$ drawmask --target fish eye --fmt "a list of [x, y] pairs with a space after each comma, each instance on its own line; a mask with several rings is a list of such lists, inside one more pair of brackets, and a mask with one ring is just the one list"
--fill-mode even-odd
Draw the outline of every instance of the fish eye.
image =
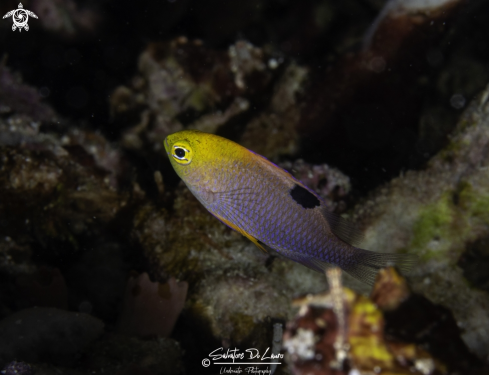
[[180, 158], [184, 158], [185, 154], [185, 150], [181, 148], [177, 148], [176, 147], [175, 152], [176, 157]]
[[172, 156], [178, 164], [188, 164], [191, 162], [192, 156], [192, 151], [187, 148], [181, 145], [173, 145], [173, 149]]

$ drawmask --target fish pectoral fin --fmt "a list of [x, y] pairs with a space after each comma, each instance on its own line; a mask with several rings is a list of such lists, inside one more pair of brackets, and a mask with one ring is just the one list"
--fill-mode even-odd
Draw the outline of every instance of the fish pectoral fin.
[[214, 192], [214, 194], [219, 201], [223, 204], [233, 203], [241, 201], [247, 204], [256, 201], [258, 194], [250, 188], [244, 187], [246, 188], [241, 188], [229, 190], [218, 192]]
[[245, 237], [249, 239], [252, 242], [260, 249], [266, 253], [267, 253], [267, 251], [261, 242], [254, 237], [252, 236], [244, 230], [233, 223], [219, 215], [214, 213], [214, 216], [220, 220], [222, 222], [231, 228], [240, 233]]

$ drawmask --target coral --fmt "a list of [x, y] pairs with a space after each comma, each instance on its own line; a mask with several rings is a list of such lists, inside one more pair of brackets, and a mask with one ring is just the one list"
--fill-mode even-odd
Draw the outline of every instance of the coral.
[[[162, 150], [162, 142], [168, 134], [183, 129], [183, 123], [189, 124], [186, 114], [195, 119], [195, 114], [204, 114], [219, 104], [228, 104], [240, 91], [228, 75], [229, 69], [229, 57], [224, 53], [207, 49], [199, 40], [191, 42], [182, 37], [168, 43], [159, 43], [151, 44], [141, 55], [139, 59], [139, 66], [140, 76], [133, 79], [132, 87], [118, 87], [111, 99], [111, 109], [114, 119], [119, 122], [127, 122], [127, 119], [138, 119], [139, 124], [130, 123], [131, 128], [124, 133], [123, 140], [126, 147], [139, 148], [147, 142], [151, 143], [151, 149]], [[203, 59], [214, 66], [211, 71], [204, 69], [195, 62]], [[234, 110], [228, 112], [228, 116], [237, 114], [248, 107], [234, 106]]]
[[306, 79], [308, 75], [308, 69], [294, 64], [290, 64], [284, 70], [278, 81], [274, 86], [272, 95], [269, 103], [260, 114], [256, 115], [246, 126], [240, 139], [240, 143], [244, 146], [266, 157], [274, 159], [282, 155], [289, 155], [297, 153], [299, 148], [298, 139], [296, 128], [300, 118], [300, 109], [298, 106], [298, 97], [302, 94]]
[[414, 291], [422, 294], [433, 302], [447, 307], [454, 315], [460, 326], [464, 328], [463, 338], [472, 351], [485, 358], [488, 354], [489, 322], [487, 315], [489, 308], [489, 296], [467, 281], [458, 262], [471, 244], [488, 235], [489, 221], [489, 176], [487, 170], [489, 163], [487, 149], [489, 142], [489, 112], [487, 102], [489, 92], [487, 88], [467, 109], [461, 119], [446, 148], [431, 159], [425, 170], [409, 172], [376, 191], [355, 209], [360, 225], [364, 225], [366, 237], [365, 247], [373, 250], [407, 252], [419, 255], [419, 261], [408, 278]]
[[45, 245], [52, 240], [69, 243], [76, 247], [75, 235], [100, 227], [97, 223], [110, 221], [127, 202], [129, 194], [120, 190], [127, 177], [120, 177], [125, 171], [119, 152], [114, 150], [105, 139], [89, 131], [75, 130], [67, 131], [63, 137], [53, 131], [40, 130], [40, 123], [26, 116], [11, 115], [7, 120], [0, 120], [0, 190], [3, 197], [0, 206], [8, 219], [1, 219], [4, 230], [12, 234], [12, 238], [16, 240], [15, 233], [26, 233], [31, 228], [35, 229], [37, 238]]
[[[284, 337], [284, 344], [294, 374], [352, 374], [355, 370], [359, 373], [410, 374], [445, 374], [454, 372], [469, 373], [482, 373], [488, 369], [470, 353], [460, 338], [460, 331], [455, 321], [446, 310], [429, 302], [421, 297], [410, 292], [404, 279], [391, 267], [380, 272], [370, 298], [359, 295], [348, 289], [339, 286], [331, 288], [330, 292], [317, 295], [309, 295], [294, 302], [301, 309], [295, 319], [289, 322]], [[441, 341], [445, 342], [445, 347], [441, 350]], [[340, 323], [346, 322], [345, 327]]]
[[238, 88], [243, 89], [246, 87], [245, 76], [249, 76], [255, 72], [262, 72], [266, 69], [266, 65], [263, 60], [263, 52], [261, 49], [257, 48], [245, 41], [239, 41], [229, 47], [230, 68], [234, 75], [234, 80], [235, 84]]
[[167, 283], [161, 284], [157, 282], [151, 282], [147, 273], [144, 273], [136, 277], [131, 277], [127, 283], [123, 308], [118, 324], [117, 331], [125, 334], [145, 337], [152, 336], [156, 336], [169, 337], [172, 331], [176, 321], [184, 305], [187, 293], [188, 284], [185, 282], [177, 282], [174, 278], [170, 278]]
[[127, 183], [127, 179], [124, 175], [127, 171], [128, 163], [117, 149], [99, 132], [86, 131], [76, 128], [69, 128], [61, 139], [62, 146], [76, 162], [85, 167], [92, 168], [101, 176], [105, 175], [103, 181], [110, 187], [114, 189], [119, 189]]
[[[257, 152], [269, 157], [295, 153], [298, 147], [295, 128], [299, 120], [300, 110], [297, 106], [297, 97], [301, 94], [308, 70], [295, 64], [289, 64], [283, 69], [283, 59], [272, 58], [266, 50], [258, 48], [245, 41], [238, 41], [230, 46], [227, 54], [207, 47], [200, 41], [190, 41], [182, 37], [167, 43], [151, 44], [139, 59], [140, 75], [134, 78], [130, 87], [122, 86], [116, 89], [111, 99], [111, 112], [116, 122], [130, 126], [122, 138], [126, 148], [140, 149], [149, 143], [150, 149], [157, 151], [162, 149], [162, 142], [168, 134], [186, 128], [191, 128], [214, 133], [232, 134], [234, 139]], [[203, 60], [212, 65], [213, 69], [207, 70], [195, 62]], [[256, 112], [256, 106], [264, 109]], [[278, 79], [273, 86], [273, 79]]]
[[[46, 104], [42, 102], [40, 93], [35, 89], [27, 85], [22, 83], [20, 77], [15, 75], [6, 67], [0, 63], [0, 113], [5, 114], [11, 112], [33, 117], [37, 121], [56, 120], [54, 111]], [[0, 143], [4, 144], [6, 140], [0, 140]], [[3, 135], [3, 139], [7, 136]], [[34, 127], [40, 124], [34, 125]]]

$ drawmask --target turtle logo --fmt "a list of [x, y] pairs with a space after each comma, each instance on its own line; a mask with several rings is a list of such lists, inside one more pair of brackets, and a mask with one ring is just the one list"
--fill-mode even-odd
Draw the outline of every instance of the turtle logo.
[[18, 8], [9, 12], [3, 16], [3, 19], [12, 16], [13, 22], [12, 30], [14, 31], [18, 28], [20, 33], [23, 28], [27, 31], [29, 30], [28, 21], [29, 16], [33, 17], [37, 19], [37, 15], [31, 11], [23, 9], [23, 5], [19, 2]]

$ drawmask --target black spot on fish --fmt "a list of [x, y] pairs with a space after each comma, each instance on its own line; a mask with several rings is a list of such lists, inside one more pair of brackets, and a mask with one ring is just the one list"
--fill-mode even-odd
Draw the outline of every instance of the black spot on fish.
[[320, 206], [320, 202], [318, 198], [313, 194], [306, 189], [298, 185], [295, 185], [290, 192], [291, 197], [299, 204], [303, 207], [307, 209], [316, 207]]

